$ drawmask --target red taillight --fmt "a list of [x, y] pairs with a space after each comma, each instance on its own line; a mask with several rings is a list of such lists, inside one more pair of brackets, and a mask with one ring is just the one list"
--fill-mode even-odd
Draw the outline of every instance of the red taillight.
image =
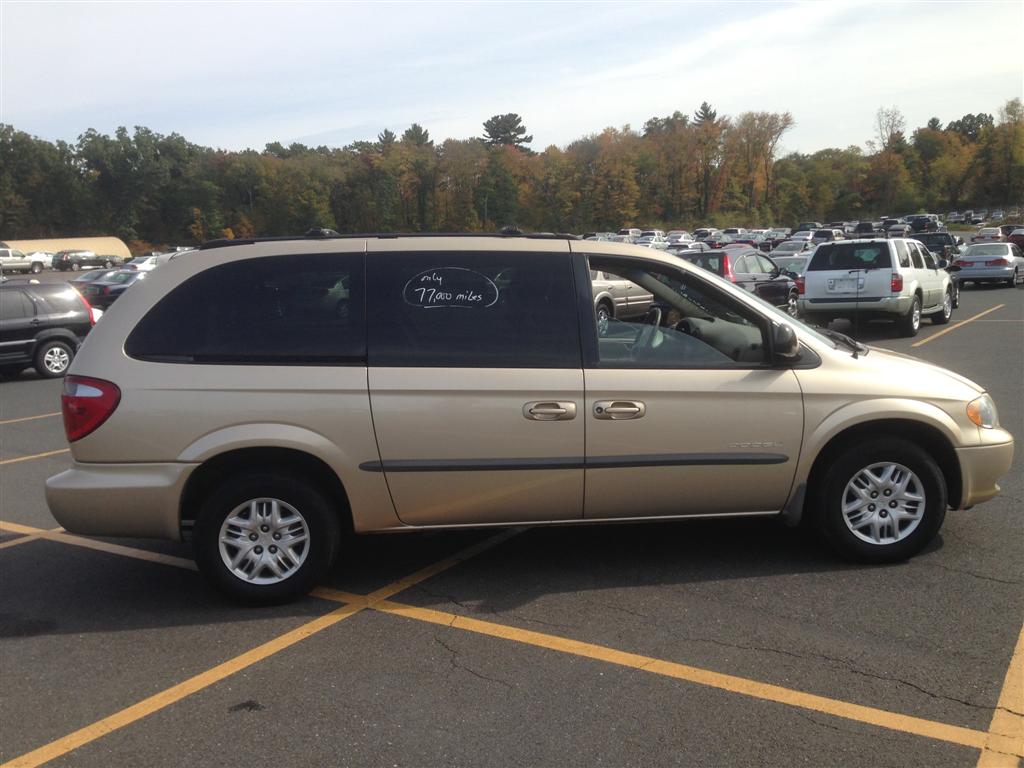
[[1003, 266], [1010, 266], [1010, 261], [1004, 258], [1000, 258], [992, 260], [986, 262], [986, 266], [996, 266], [994, 267]]
[[109, 295], [111, 292], [111, 287], [109, 286], [104, 286], [101, 292], [105, 295]]
[[730, 259], [728, 255], [723, 254], [722, 258], [723, 262], [723, 277], [731, 282], [736, 282], [735, 276], [732, 270]]
[[64, 378], [64, 390], [61, 398], [63, 418], [66, 435], [69, 442], [74, 442], [88, 435], [100, 426], [115, 410], [119, 402], [121, 393], [116, 385], [105, 380], [69, 375]]
[[903, 289], [903, 283], [904, 285], [902, 274], [894, 273], [891, 278], [891, 293], [900, 293]]
[[968, 262], [964, 260], [956, 260], [954, 263], [955, 266], [966, 267], [970, 266], [970, 262]]
[[90, 325], [95, 325], [96, 321], [92, 306], [85, 297], [81, 293], [76, 290], [76, 293], [81, 301], [85, 307], [90, 321]]
[[805, 295], [805, 277], [801, 276], [794, 279], [799, 295]]

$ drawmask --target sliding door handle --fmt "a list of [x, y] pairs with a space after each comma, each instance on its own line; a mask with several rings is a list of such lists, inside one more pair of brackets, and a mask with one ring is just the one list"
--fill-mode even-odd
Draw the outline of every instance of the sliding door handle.
[[577, 409], [576, 402], [537, 401], [526, 403], [523, 407], [523, 414], [525, 418], [540, 421], [560, 421], [571, 420], [576, 417]]

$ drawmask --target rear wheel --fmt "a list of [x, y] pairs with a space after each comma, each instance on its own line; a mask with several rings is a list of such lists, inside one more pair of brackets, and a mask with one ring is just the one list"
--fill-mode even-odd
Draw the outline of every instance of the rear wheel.
[[111, 261], [110, 260], [106, 260], [103, 264], [104, 268], [110, 269], [113, 265]]
[[69, 268], [73, 271], [77, 271], [81, 268], [78, 262], [72, 262]]
[[932, 323], [940, 325], [948, 323], [951, 318], [954, 304], [951, 290], [947, 290], [944, 296], [942, 307], [940, 311], [931, 316]]
[[1018, 282], [1018, 272], [1015, 270], [1012, 277], [1007, 280], [1007, 285], [1010, 287], [1015, 287]]
[[51, 340], [42, 343], [37, 349], [34, 356], [34, 366], [39, 375], [45, 378], [57, 378], [63, 376], [69, 367], [74, 356], [74, 349], [66, 342], [58, 340]]
[[794, 291], [788, 297], [785, 309], [788, 315], [794, 318], [798, 318], [800, 314], [798, 306], [798, 293]]
[[30, 268], [31, 273], [36, 274], [40, 274], [43, 268], [42, 264], [38, 262], [33, 262]]
[[912, 337], [916, 336], [920, 327], [921, 317], [921, 300], [919, 296], [915, 295], [910, 308], [907, 313], [898, 319], [897, 324], [900, 334], [905, 337]]
[[214, 490], [202, 504], [195, 526], [195, 556], [199, 568], [214, 586], [234, 599], [256, 603], [277, 603], [305, 594], [325, 575], [335, 559], [340, 539], [338, 521], [327, 495], [306, 478], [251, 471], [232, 476]]
[[947, 503], [946, 484], [939, 468], [929, 454], [913, 443], [896, 438], [871, 439], [851, 447], [829, 466], [819, 486], [816, 522], [820, 533], [835, 550], [848, 559], [872, 563], [885, 563], [903, 560], [921, 551], [935, 536], [943, 522]]
[[610, 321], [613, 317], [611, 308], [605, 301], [597, 305], [596, 311], [596, 315], [598, 335], [602, 336], [607, 333]]

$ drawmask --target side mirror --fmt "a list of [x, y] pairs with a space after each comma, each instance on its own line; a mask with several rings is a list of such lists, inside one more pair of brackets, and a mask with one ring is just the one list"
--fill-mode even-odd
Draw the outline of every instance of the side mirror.
[[957, 236], [956, 239], [956, 244], [959, 245], [964, 245], [964, 241], [963, 237]]
[[944, 258], [940, 258], [937, 263], [937, 268], [943, 270], [947, 269], [950, 265], [949, 259]]
[[778, 365], [787, 365], [795, 363], [800, 358], [800, 351], [798, 338], [792, 326], [773, 322], [771, 327], [772, 341], [772, 354], [773, 362]]
[[770, 279], [775, 279], [779, 277], [785, 271], [781, 270], [776, 264], [773, 268], [769, 274]]

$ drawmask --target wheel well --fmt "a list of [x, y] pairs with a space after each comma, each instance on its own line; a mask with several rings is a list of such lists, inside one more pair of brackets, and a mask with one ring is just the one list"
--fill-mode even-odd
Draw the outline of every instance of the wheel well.
[[848, 428], [832, 438], [819, 453], [813, 464], [809, 477], [807, 501], [817, 498], [818, 485], [826, 470], [842, 452], [860, 440], [871, 438], [888, 437], [907, 439], [928, 452], [937, 463], [945, 479], [949, 506], [955, 509], [959, 507], [962, 495], [962, 482], [959, 462], [952, 444], [937, 428], [913, 420], [891, 419], [861, 423]]
[[344, 533], [352, 530], [351, 512], [348, 497], [343, 485], [336, 473], [322, 460], [310, 454], [294, 449], [267, 447], [239, 449], [220, 454], [202, 463], [190, 476], [183, 492], [180, 507], [180, 522], [184, 531], [190, 530], [196, 518], [200, 504], [210, 491], [227, 477], [240, 470], [262, 469], [302, 476], [319, 486], [335, 503], [338, 518]]
[[612, 301], [607, 297], [602, 297], [598, 302], [598, 306], [602, 305], [606, 307], [609, 311], [612, 316], [614, 316], [614, 305]]

